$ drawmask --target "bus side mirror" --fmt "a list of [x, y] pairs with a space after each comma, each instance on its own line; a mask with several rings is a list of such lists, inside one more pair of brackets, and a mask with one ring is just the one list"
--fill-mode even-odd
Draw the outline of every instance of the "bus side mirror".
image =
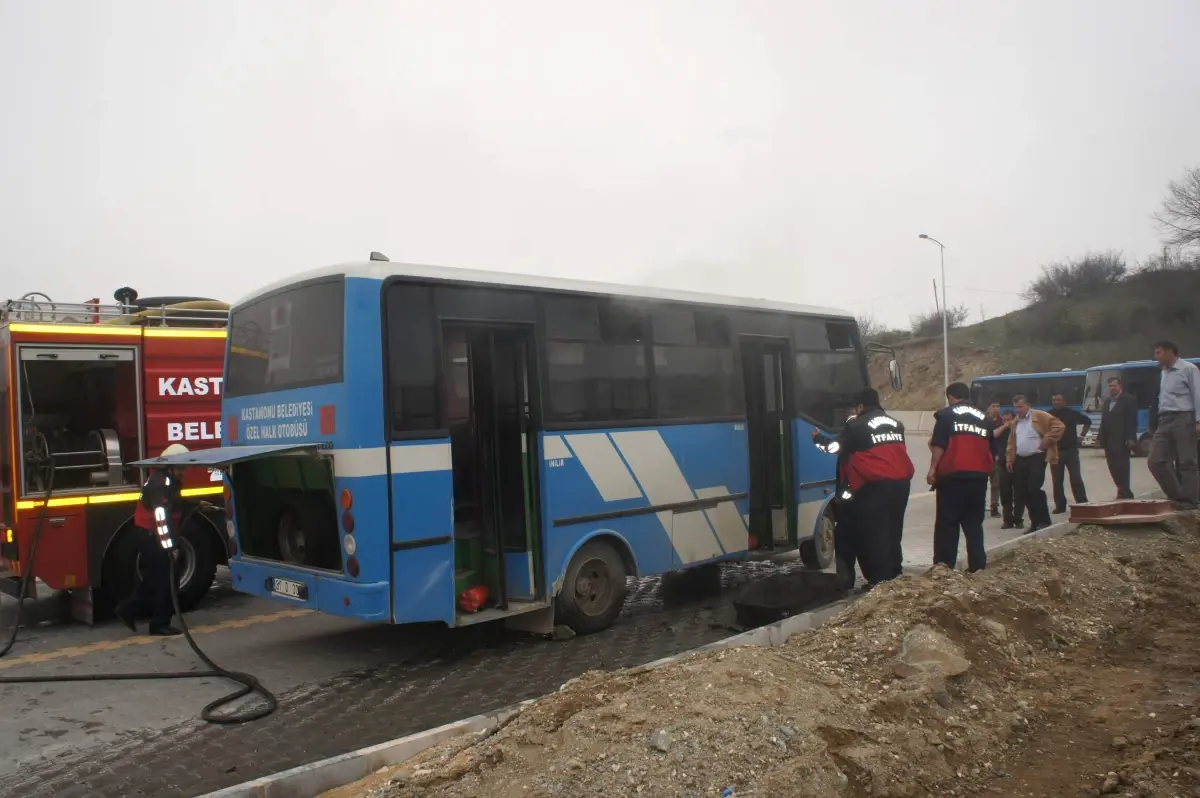
[[898, 360], [894, 358], [889, 361], [888, 368], [891, 383], [893, 390], [900, 391], [903, 385], [900, 367]]

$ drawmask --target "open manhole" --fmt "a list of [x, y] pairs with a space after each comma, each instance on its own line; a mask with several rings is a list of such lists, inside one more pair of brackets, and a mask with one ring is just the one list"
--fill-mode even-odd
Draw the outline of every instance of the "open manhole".
[[845, 578], [833, 573], [807, 571], [773, 574], [746, 586], [733, 601], [739, 625], [748, 628], [763, 626], [832, 602], [846, 595], [847, 591], [844, 587]]

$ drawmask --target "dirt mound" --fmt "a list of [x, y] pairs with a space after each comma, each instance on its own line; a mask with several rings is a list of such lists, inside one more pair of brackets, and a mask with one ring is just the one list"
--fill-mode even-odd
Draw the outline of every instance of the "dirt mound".
[[478, 798], [602, 795], [692, 796], [790, 796], [1101, 795], [1200, 795], [1196, 672], [1200, 669], [1200, 616], [1193, 586], [1200, 556], [1196, 518], [1186, 517], [1171, 525], [1114, 531], [1086, 526], [1061, 539], [1025, 546], [987, 571], [972, 576], [943, 569], [882, 585], [821, 629], [794, 637], [781, 649], [741, 648], [689, 657], [660, 669], [587, 674], [532, 705], [491, 737], [454, 739], [362, 784], [336, 791], [337, 796]]

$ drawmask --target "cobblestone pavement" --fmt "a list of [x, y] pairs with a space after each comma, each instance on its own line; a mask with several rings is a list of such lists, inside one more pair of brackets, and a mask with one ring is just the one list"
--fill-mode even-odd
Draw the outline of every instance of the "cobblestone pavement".
[[780, 572], [780, 565], [746, 563], [723, 567], [719, 592], [713, 584], [706, 597], [696, 598], [697, 580], [683, 588], [664, 588], [661, 578], [639, 579], [621, 620], [607, 632], [556, 643], [505, 632], [498, 624], [456, 630], [416, 629], [409, 660], [344, 674], [321, 683], [302, 686], [281, 697], [280, 711], [266, 720], [238, 727], [219, 727], [196, 721], [148, 733], [133, 733], [107, 745], [60, 755], [0, 779], [0, 794], [14, 798], [150, 796], [186, 798], [457, 720], [464, 716], [501, 707], [554, 690], [565, 681], [588, 670], [634, 666], [717, 640], [734, 632], [731, 599], [734, 589], [764, 574]]

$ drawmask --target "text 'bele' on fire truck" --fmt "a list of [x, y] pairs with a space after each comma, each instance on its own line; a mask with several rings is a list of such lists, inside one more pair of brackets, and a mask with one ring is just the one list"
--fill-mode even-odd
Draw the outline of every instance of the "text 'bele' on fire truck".
[[[180, 442], [193, 450], [220, 445], [220, 410], [228, 305], [214, 300], [190, 297], [138, 298], [135, 290], [124, 288], [115, 292], [116, 305], [102, 305], [98, 299], [74, 305], [55, 303], [43, 294], [27, 294], [0, 307], [0, 518], [0, 591], [18, 596], [35, 530], [45, 513], [30, 589], [36, 598], [37, 579], [51, 589], [70, 591], [73, 616], [91, 623], [95, 609], [109, 607], [133, 592], [141, 576], [136, 540], [129, 534], [143, 476], [140, 470], [128, 465]], [[217, 566], [228, 560], [220, 473], [192, 468], [185, 474], [183, 496], [212, 503], [214, 508], [192, 514], [180, 532], [178, 569], [181, 606], [191, 608], [209, 591]]]

